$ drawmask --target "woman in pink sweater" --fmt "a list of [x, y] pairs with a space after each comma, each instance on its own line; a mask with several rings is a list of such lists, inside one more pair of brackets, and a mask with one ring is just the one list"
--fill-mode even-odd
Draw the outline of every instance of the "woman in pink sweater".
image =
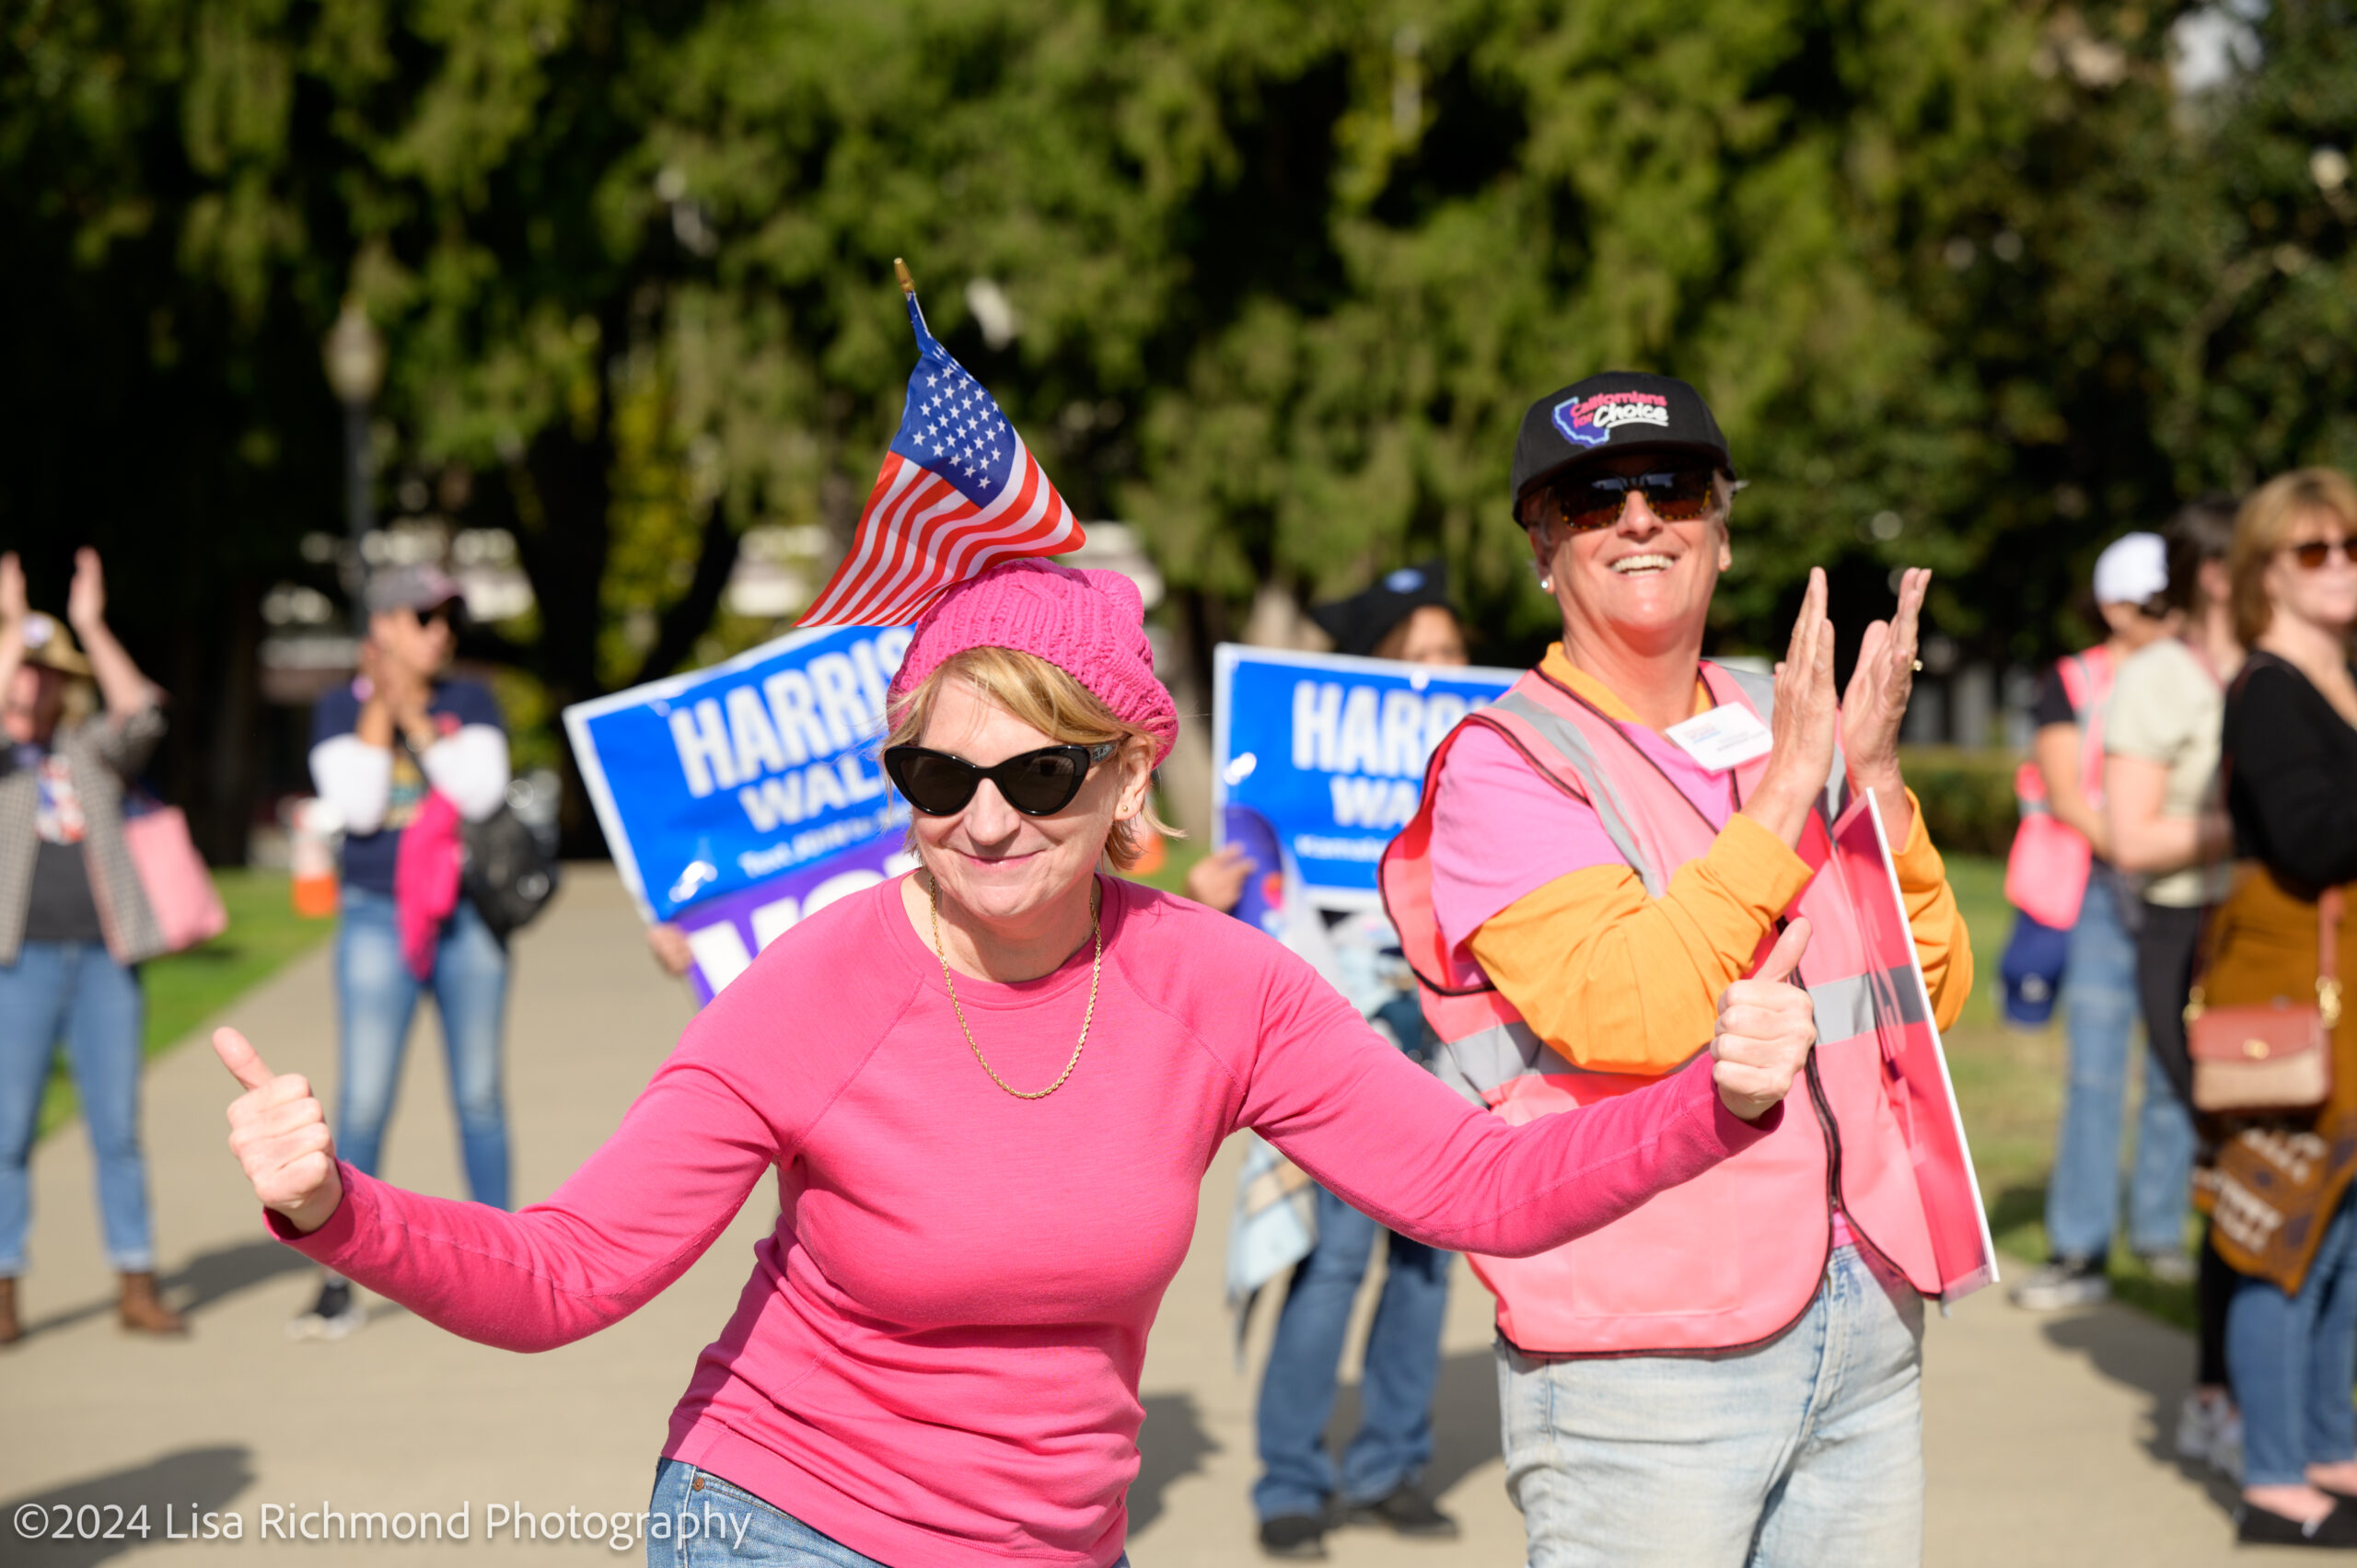
[[515, 1213], [412, 1194], [338, 1165], [319, 1104], [299, 1076], [273, 1076], [232, 1030], [215, 1044], [248, 1092], [230, 1108], [231, 1142], [277, 1235], [308, 1257], [470, 1340], [524, 1351], [562, 1345], [621, 1319], [686, 1271], [772, 1171], [783, 1212], [729, 1321], [699, 1358], [664, 1446], [653, 1513], [735, 1511], [740, 1562], [793, 1564], [1016, 1562], [1105, 1568], [1122, 1560], [1146, 1330], [1190, 1243], [1201, 1179], [1223, 1140], [1248, 1126], [1385, 1225], [1439, 1248], [1525, 1255], [1600, 1226], [1762, 1136], [1815, 1036], [1806, 994], [1782, 982], [1806, 935], [1797, 925], [1756, 978], [1729, 988], [1710, 1062], [1588, 1110], [1515, 1128], [1464, 1103], [1373, 1034], [1351, 1006], [1272, 939], [1207, 909], [1101, 873], [1132, 860], [1150, 825], [1149, 778], [1177, 732], [1171, 700], [1154, 678], [1136, 590], [1120, 575], [1022, 562], [957, 587], [921, 621], [894, 683], [888, 768], [912, 806], [921, 871], [833, 905], [780, 937], [695, 1020], [607, 1144], [547, 1201]]

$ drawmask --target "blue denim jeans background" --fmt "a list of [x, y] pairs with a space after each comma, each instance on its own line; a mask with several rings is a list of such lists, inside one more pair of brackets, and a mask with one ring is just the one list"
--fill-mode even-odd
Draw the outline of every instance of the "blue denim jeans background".
[[145, 1001], [135, 971], [116, 963], [100, 942], [30, 942], [23, 943], [17, 964], [0, 967], [0, 1277], [22, 1273], [30, 1213], [29, 1157], [54, 1046], [64, 1040], [92, 1145], [99, 1211], [109, 1262], [117, 1272], [147, 1272], [155, 1267], [146, 1180], [138, 1124]]
[[[651, 1530], [645, 1545], [647, 1568], [698, 1568], [704, 1564], [737, 1564], [749, 1568], [888, 1568], [882, 1563], [834, 1540], [750, 1493], [710, 1472], [668, 1458], [659, 1460], [648, 1514], [678, 1521], [684, 1515], [695, 1520], [697, 1534], [688, 1539], [656, 1539]], [[1124, 1552], [1110, 1568], [1128, 1568], [1129, 1560]]]
[[1500, 1395], [1507, 1492], [1525, 1516], [1529, 1568], [1676, 1568], [1744, 1563], [1753, 1568], [1901, 1568], [1922, 1561], [1923, 1482], [1921, 1412], [1922, 1297], [1877, 1260], [1855, 1246], [1836, 1249], [1817, 1295], [1796, 1323], [1764, 1347], [1704, 1355], [1533, 1360], [1500, 1344]]
[[1317, 1195], [1318, 1243], [1295, 1270], [1279, 1317], [1258, 1404], [1257, 1436], [1263, 1472], [1252, 1493], [1258, 1517], [1319, 1513], [1338, 1489], [1346, 1504], [1375, 1502], [1420, 1474], [1432, 1453], [1431, 1412], [1452, 1254], [1390, 1234], [1387, 1271], [1364, 1351], [1360, 1430], [1346, 1448], [1339, 1476], [1325, 1444], [1351, 1310], [1382, 1227], [1320, 1188]]
[[2229, 1379], [2245, 1421], [2245, 1486], [2300, 1484], [2308, 1464], [2347, 1461], [2357, 1457], [2357, 1414], [2349, 1393], [2357, 1376], [2357, 1220], [2351, 1193], [2345, 1191], [2298, 1294], [2293, 1297], [2264, 1279], [2236, 1274], [2226, 1317], [2225, 1343]]
[[[423, 989], [403, 960], [392, 898], [370, 889], [345, 887], [335, 958], [342, 1046], [336, 1141], [338, 1156], [365, 1173], [376, 1175], [399, 1081], [410, 1025]], [[470, 1193], [476, 1202], [509, 1208], [509, 1155], [503, 1092], [504, 1007], [508, 970], [507, 954], [471, 905], [462, 899], [440, 937], [430, 983], [440, 1017]]]
[[[2068, 1040], [2068, 1077], [2045, 1214], [2049, 1250], [2056, 1256], [2095, 1260], [2107, 1254], [2121, 1211], [2119, 1157], [2126, 1086], [2141, 1009], [2136, 948], [2123, 921], [2114, 880], [2099, 866], [2092, 875], [2078, 923], [2072, 930], [2062, 997]], [[2129, 1245], [2137, 1252], [2182, 1251], [2195, 1141], [2191, 1118], [2156, 1059], [2144, 1051], [2145, 1088], [2128, 1207]]]

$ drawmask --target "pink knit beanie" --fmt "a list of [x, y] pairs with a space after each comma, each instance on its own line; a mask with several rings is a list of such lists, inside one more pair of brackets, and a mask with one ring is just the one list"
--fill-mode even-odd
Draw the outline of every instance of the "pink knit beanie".
[[1123, 574], [1111, 570], [1066, 568], [1038, 559], [1012, 560], [950, 587], [919, 621], [889, 691], [894, 703], [914, 692], [942, 663], [973, 647], [1001, 647], [1031, 654], [1064, 670], [1120, 717], [1156, 737], [1155, 766], [1167, 756], [1178, 730], [1175, 704], [1154, 673], [1151, 647], [1144, 631], [1144, 601], [1135, 585]]

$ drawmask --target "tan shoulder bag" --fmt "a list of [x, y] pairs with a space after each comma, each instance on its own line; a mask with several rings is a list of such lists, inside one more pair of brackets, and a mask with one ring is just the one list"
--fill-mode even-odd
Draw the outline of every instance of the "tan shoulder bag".
[[[2193, 1073], [2193, 1108], [2201, 1112], [2246, 1116], [2315, 1110], [2328, 1098], [2332, 1086], [2331, 1036], [2341, 1013], [2341, 986], [2338, 972], [2338, 934], [2344, 905], [2340, 889], [2327, 889], [2318, 900], [2318, 960], [2313, 1005], [2295, 1005], [2292, 997], [2279, 996], [2271, 1004], [2207, 1007], [2201, 982], [2193, 984], [2184, 1014]], [[2214, 942], [2214, 931], [2204, 935], [2205, 947]]]

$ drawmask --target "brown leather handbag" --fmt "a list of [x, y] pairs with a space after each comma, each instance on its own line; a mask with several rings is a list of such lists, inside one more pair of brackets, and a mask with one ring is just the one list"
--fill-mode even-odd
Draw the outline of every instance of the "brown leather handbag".
[[2271, 1004], [2208, 1007], [2200, 981], [2194, 983], [2184, 1013], [2193, 1072], [2192, 1095], [2195, 1109], [2212, 1114], [2247, 1115], [2312, 1111], [2327, 1101], [2332, 1087], [2331, 1036], [2341, 1013], [2341, 986], [2338, 972], [2338, 933], [2343, 907], [2341, 889], [2332, 888], [2318, 899], [2318, 956], [2314, 1005], [2295, 1005], [2292, 998], [2279, 995]]

